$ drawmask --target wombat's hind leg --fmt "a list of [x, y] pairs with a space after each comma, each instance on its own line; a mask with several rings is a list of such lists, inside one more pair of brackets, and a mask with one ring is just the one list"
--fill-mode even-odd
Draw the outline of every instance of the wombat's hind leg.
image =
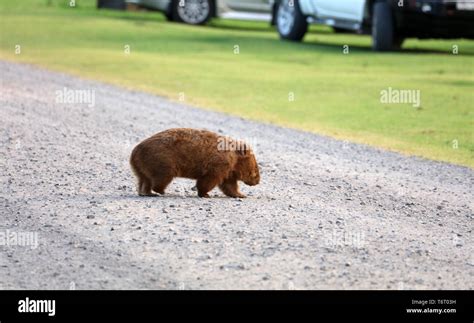
[[141, 196], [151, 196], [153, 195], [151, 191], [151, 183], [149, 179], [145, 177], [140, 177], [138, 181], [138, 194]]
[[173, 179], [173, 176], [162, 176], [158, 178], [153, 180], [153, 188], [152, 186], [153, 191], [162, 195], [165, 194], [165, 190], [168, 185], [170, 184]]
[[234, 179], [228, 179], [223, 182], [223, 183], [219, 185], [220, 190], [227, 196], [235, 198], [246, 198], [244, 197], [246, 196], [241, 193], [240, 193], [237, 181]]
[[217, 177], [208, 175], [208, 176], [198, 179], [196, 184], [198, 192], [198, 196], [200, 197], [209, 198], [208, 192], [209, 192], [218, 185], [221, 180]]

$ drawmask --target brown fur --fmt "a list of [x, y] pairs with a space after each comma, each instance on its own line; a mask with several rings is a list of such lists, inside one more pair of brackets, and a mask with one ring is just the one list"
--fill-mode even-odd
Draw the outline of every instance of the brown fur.
[[[197, 180], [196, 186], [200, 197], [209, 197], [208, 193], [218, 185], [224, 194], [230, 197], [245, 197], [239, 190], [238, 181], [242, 181], [249, 186], [257, 185], [260, 179], [259, 170], [255, 157], [250, 147], [241, 141], [236, 141], [230, 138], [221, 136], [210, 131], [181, 128], [177, 129], [170, 129], [156, 134], [140, 143], [133, 149], [130, 160], [131, 167], [138, 179], [138, 195], [147, 196], [153, 195], [152, 191], [163, 195], [166, 188], [176, 176]], [[221, 145], [225, 142], [226, 146]]]

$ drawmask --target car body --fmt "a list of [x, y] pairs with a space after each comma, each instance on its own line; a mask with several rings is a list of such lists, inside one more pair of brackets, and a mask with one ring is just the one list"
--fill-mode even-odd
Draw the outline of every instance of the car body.
[[[132, 3], [149, 9], [162, 11], [171, 20], [183, 22], [191, 24], [201, 24], [206, 23], [211, 17], [220, 17], [232, 19], [259, 20], [271, 21], [274, 10], [275, 0], [127, 0], [128, 3]], [[189, 12], [186, 12], [186, 7], [189, 7]]]
[[313, 22], [327, 25], [342, 29], [357, 31], [363, 33], [371, 33], [373, 37], [373, 49], [378, 50], [391, 50], [399, 47], [405, 38], [413, 37], [420, 38], [474, 38], [474, 2], [470, 0], [336, 0], [280, 0], [277, 4], [276, 24], [281, 37], [290, 40], [301, 40], [307, 29], [307, 24]]

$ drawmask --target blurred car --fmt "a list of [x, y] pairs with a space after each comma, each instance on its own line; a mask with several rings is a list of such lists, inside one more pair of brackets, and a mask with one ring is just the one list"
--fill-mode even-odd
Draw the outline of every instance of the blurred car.
[[339, 29], [357, 31], [363, 33], [372, 34], [373, 42], [373, 49], [377, 51], [386, 51], [400, 48], [404, 40], [409, 37], [424, 38], [474, 38], [474, 0], [468, 0], [336, 0], [280, 0], [277, 4], [276, 25], [281, 38], [296, 41], [300, 41], [308, 30], [308, 23], [314, 22], [331, 26]]
[[264, 20], [271, 21], [276, 9], [275, 0], [127, 0], [127, 3], [132, 3], [148, 9], [157, 10], [164, 12], [168, 19], [171, 20], [196, 25], [204, 24], [213, 17], [218, 17], [238, 19]]

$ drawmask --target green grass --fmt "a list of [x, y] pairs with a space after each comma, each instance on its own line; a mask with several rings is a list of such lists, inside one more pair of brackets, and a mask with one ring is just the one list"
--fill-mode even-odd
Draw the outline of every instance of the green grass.
[[[187, 103], [244, 117], [301, 129], [397, 151], [474, 167], [473, 105], [474, 97], [474, 42], [465, 40], [407, 40], [402, 53], [374, 54], [370, 49], [370, 38], [366, 36], [342, 34], [334, 34], [327, 28], [313, 26], [302, 44], [280, 41], [275, 31], [265, 23], [215, 20], [208, 26], [197, 27], [167, 22], [161, 13], [99, 11], [94, 9], [95, 1], [77, 0], [78, 8], [69, 8], [66, 1], [31, 0], [13, 1], [0, 0], [0, 58], [31, 63], [89, 78], [97, 79], [135, 89], [147, 91], [178, 100], [180, 92], [184, 92]], [[388, 88], [421, 90], [421, 109], [415, 109], [409, 104], [384, 105], [380, 103], [380, 91]], [[460, 55], [450, 53], [453, 44], [459, 45]], [[350, 45], [350, 55], [342, 54], [342, 45]], [[124, 55], [124, 45], [131, 45], [131, 55]], [[14, 54], [15, 44], [21, 44], [21, 55]], [[295, 102], [288, 101], [289, 92], [294, 92]], [[234, 54], [234, 45], [240, 46], [240, 54]], [[453, 140], [458, 140], [458, 149], [453, 148]]]

